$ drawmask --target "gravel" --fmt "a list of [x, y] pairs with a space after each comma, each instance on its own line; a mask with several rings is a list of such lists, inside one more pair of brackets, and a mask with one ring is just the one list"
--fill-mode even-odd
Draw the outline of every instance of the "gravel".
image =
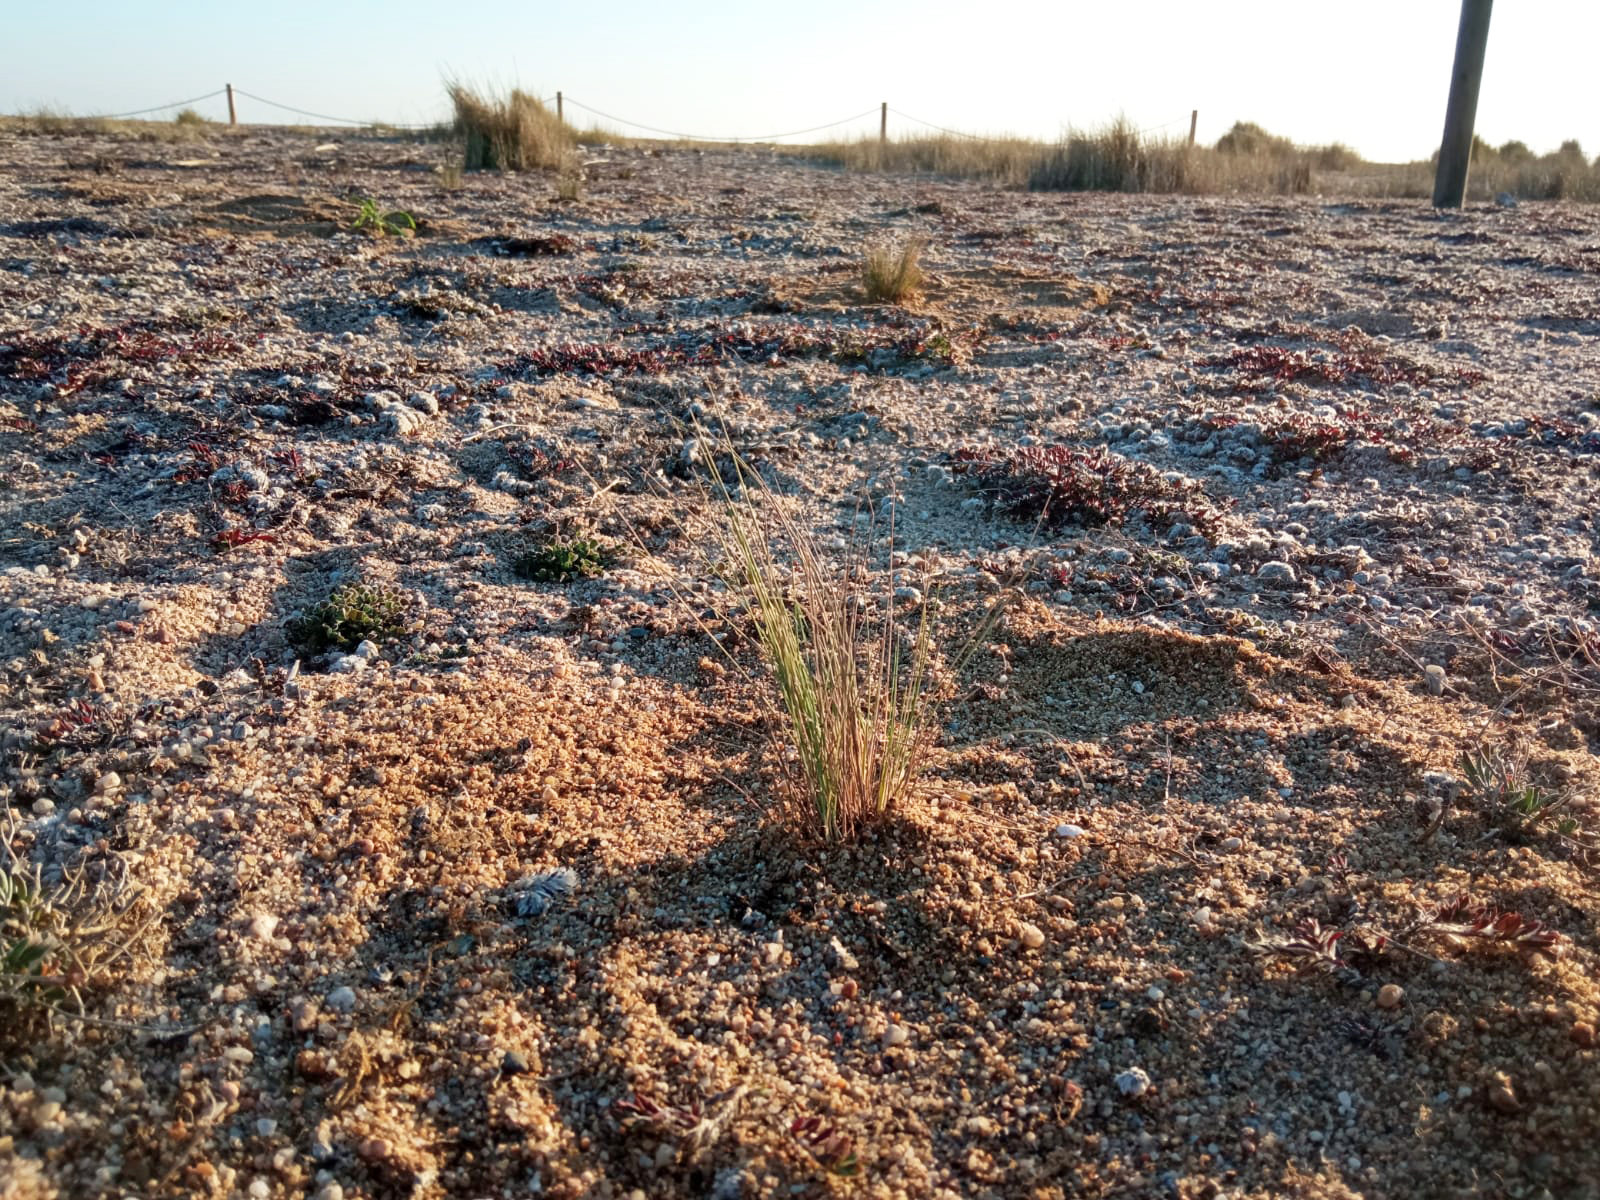
[[[588, 147], [584, 202], [561, 205], [543, 176], [477, 176], [443, 187], [444, 144], [247, 129], [190, 146], [7, 135], [0, 191], [0, 747], [12, 853], [115, 913], [128, 944], [81, 989], [93, 1023], [5, 1013], [0, 1138], [20, 1198], [90, 1195], [706, 1196], [813, 1194], [853, 1160], [870, 1196], [1359, 1195], [1585, 1195], [1600, 1171], [1596, 895], [1588, 854], [1600, 727], [1595, 211], [1558, 202], [1439, 215], [1420, 203], [1338, 196], [1242, 198], [1014, 194], [940, 180], [854, 176], [766, 152]], [[895, 536], [868, 564], [904, 614], [932, 604], [940, 639], [955, 640], [1004, 592], [1007, 618], [958, 679], [937, 677], [937, 742], [919, 795], [852, 847], [820, 848], [787, 834], [759, 664], [718, 580], [693, 420], [721, 426], [835, 552], [863, 517]], [[1058, 519], [977, 484], [955, 452], [1063, 446], [1207, 502]], [[320, 653], [290, 637], [295, 619], [357, 580], [399, 596], [402, 627]], [[904, 309], [864, 305], [855, 278], [869, 240], [926, 236], [927, 294]], [[1487, 747], [1566, 805], [1531, 823], [1462, 783], [1461, 755]], [[519, 578], [519, 555], [582, 534], [619, 549], [605, 575], [554, 584]], [[1556, 940], [1516, 942], [1428, 925], [1463, 895]], [[417, 215], [417, 239], [356, 236], [347, 191]], [[511, 238], [570, 236], [569, 254], [502, 253]]]

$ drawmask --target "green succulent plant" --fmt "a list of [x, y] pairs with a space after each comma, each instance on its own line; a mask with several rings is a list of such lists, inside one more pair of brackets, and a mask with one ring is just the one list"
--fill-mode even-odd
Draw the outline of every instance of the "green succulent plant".
[[397, 590], [354, 584], [335, 588], [324, 601], [287, 625], [289, 638], [296, 646], [309, 653], [323, 653], [333, 649], [352, 650], [365, 640], [380, 642], [403, 634], [407, 628], [405, 598]]
[[537, 582], [566, 582], [572, 579], [597, 577], [603, 575], [611, 560], [611, 552], [597, 541], [581, 538], [566, 542], [554, 541], [537, 550], [530, 550], [518, 556], [511, 564], [518, 577]]

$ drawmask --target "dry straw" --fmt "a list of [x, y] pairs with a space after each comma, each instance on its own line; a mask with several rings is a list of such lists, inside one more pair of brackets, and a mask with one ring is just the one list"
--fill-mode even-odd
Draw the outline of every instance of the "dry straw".
[[577, 140], [573, 130], [537, 98], [515, 89], [504, 97], [487, 96], [458, 81], [445, 85], [454, 111], [453, 130], [465, 138], [465, 170], [555, 170], [565, 167]]

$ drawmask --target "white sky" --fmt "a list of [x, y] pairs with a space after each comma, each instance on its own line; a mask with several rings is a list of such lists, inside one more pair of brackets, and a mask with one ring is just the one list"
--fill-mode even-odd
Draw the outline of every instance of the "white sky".
[[[1124, 111], [1139, 127], [1184, 134], [1190, 109], [1200, 109], [1199, 138], [1212, 142], [1236, 120], [1250, 120], [1302, 143], [1342, 140], [1376, 161], [1425, 158], [1439, 142], [1459, 12], [1459, 0], [1344, 0], [1340, 3], [1250, 0], [1023, 0], [902, 2], [814, 0], [810, 3], [539, 0], [390, 0], [386, 3], [105, 0], [50, 5], [0, 0], [0, 25], [7, 47], [0, 79], [0, 112], [49, 106], [82, 114], [121, 112], [211, 92], [226, 82], [281, 103], [348, 118], [423, 122], [443, 115], [442, 76], [566, 96], [622, 118], [689, 134], [756, 136], [819, 125], [871, 109], [873, 115], [832, 133], [876, 132], [877, 104], [953, 129], [1055, 138], [1067, 124], [1093, 127]], [[1588, 0], [1503, 0], [1494, 13], [1477, 131], [1494, 145], [1514, 137], [1543, 152], [1574, 136], [1591, 156], [1600, 153], [1600, 3]], [[240, 116], [246, 120], [296, 119], [241, 97]], [[220, 97], [195, 106], [210, 117], [226, 115]], [[916, 128], [891, 113], [891, 132]]]

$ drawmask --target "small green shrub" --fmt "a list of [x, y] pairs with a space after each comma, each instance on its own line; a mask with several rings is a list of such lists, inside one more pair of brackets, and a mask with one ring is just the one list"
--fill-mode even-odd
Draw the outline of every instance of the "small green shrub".
[[531, 581], [564, 583], [572, 579], [591, 578], [602, 576], [613, 558], [608, 548], [593, 540], [580, 538], [567, 542], [551, 542], [540, 549], [521, 554], [511, 563], [517, 576]]
[[918, 238], [910, 238], [895, 248], [883, 243], [870, 248], [865, 257], [863, 267], [863, 285], [868, 301], [875, 303], [899, 303], [910, 297], [920, 288], [924, 278], [919, 261], [926, 242]]
[[360, 201], [358, 212], [352, 227], [356, 232], [368, 232], [377, 237], [392, 236], [413, 236], [416, 229], [416, 222], [410, 214], [401, 210], [383, 210], [372, 197]]
[[406, 602], [402, 594], [395, 590], [356, 584], [335, 588], [325, 601], [289, 623], [287, 629], [291, 642], [307, 653], [324, 653], [331, 650], [353, 650], [363, 641], [381, 642], [404, 634], [407, 629]]

